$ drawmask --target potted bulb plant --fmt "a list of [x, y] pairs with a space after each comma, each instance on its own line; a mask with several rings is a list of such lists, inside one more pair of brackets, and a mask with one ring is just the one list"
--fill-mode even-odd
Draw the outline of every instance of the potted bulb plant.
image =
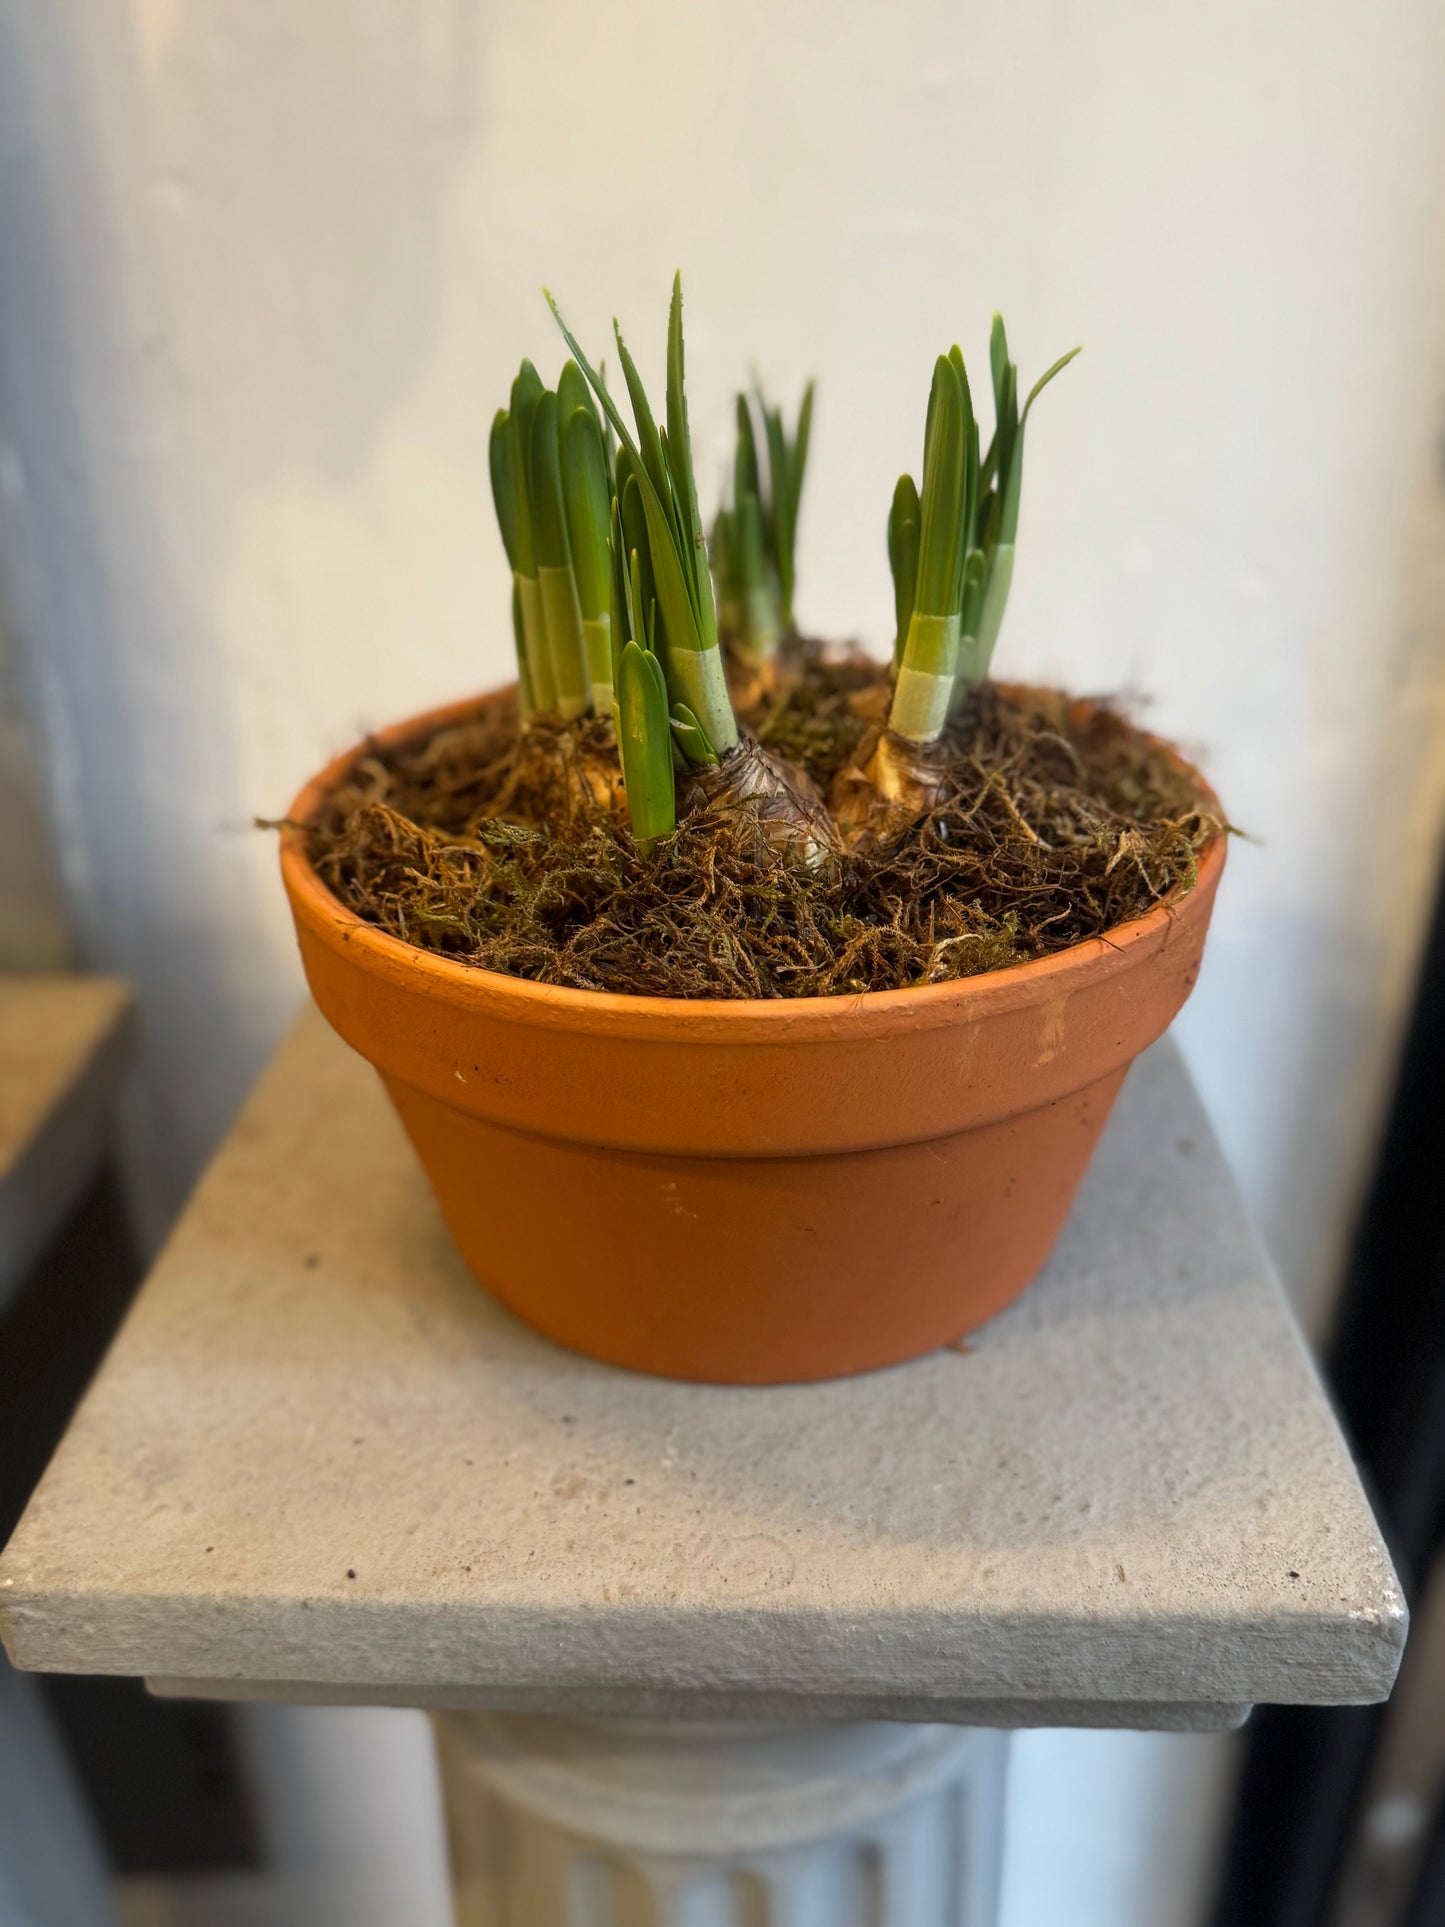
[[341, 756], [302, 791], [283, 826], [282, 862], [308, 979], [323, 1013], [381, 1072], [464, 1257], [482, 1284], [562, 1344], [641, 1371], [729, 1383], [815, 1379], [896, 1363], [962, 1335], [1021, 1292], [1048, 1255], [1130, 1061], [1165, 1029], [1194, 983], [1226, 843], [1215, 798], [1187, 762], [1104, 705], [993, 683], [989, 673], [1012, 578], [1028, 414], [1059, 360], [1023, 401], [1001, 320], [990, 339], [994, 429], [984, 447], [960, 350], [938, 359], [927, 406], [921, 481], [900, 480], [886, 524], [898, 622], [891, 665], [801, 639], [793, 623], [796, 541], [814, 406], [810, 385], [791, 431], [760, 395], [741, 399], [730, 498], [713, 523], [710, 559], [692, 470], [679, 281], [673, 285], [661, 421], [619, 331], [617, 394], [550, 305], [571, 353], [553, 390], [524, 362], [490, 437], [491, 487], [512, 575], [517, 685], [398, 725]]

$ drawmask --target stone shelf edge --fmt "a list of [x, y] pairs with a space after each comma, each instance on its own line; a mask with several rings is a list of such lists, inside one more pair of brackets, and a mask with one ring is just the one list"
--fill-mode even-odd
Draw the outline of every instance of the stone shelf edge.
[[1361, 1701], [1388, 1693], [1404, 1636], [1405, 1606], [1345, 1448], [1172, 1047], [1160, 1046], [1135, 1067], [1055, 1258], [1028, 1294], [964, 1348], [851, 1382], [760, 1390], [683, 1386], [613, 1371], [549, 1346], [480, 1292], [461, 1267], [379, 1084], [311, 1013], [277, 1057], [190, 1205], [0, 1563], [0, 1628], [20, 1665], [202, 1682], [265, 1682], [266, 1693], [535, 1707], [576, 1701], [695, 1714], [723, 1703], [912, 1718], [1097, 1707], [1111, 1721], [1154, 1707], [1228, 1725], [1251, 1700]]
[[757, 1693], [732, 1688], [688, 1695], [671, 1688], [651, 1695], [633, 1688], [522, 1688], [345, 1686], [297, 1680], [219, 1680], [150, 1677], [145, 1682], [157, 1697], [316, 1705], [415, 1707], [436, 1712], [490, 1712], [606, 1718], [772, 1721], [821, 1720], [943, 1723], [1011, 1730], [1040, 1727], [1193, 1732], [1226, 1731], [1242, 1725], [1253, 1703], [1038, 1699], [907, 1698], [892, 1692], [887, 1696]]
[[134, 1052], [134, 1012], [129, 986], [105, 977], [0, 973], [0, 1307], [18, 1286], [100, 1164], [109, 1145], [120, 1084]]

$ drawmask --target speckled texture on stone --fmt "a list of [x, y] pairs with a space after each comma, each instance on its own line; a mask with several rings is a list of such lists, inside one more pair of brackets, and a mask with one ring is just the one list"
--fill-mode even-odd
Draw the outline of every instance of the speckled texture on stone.
[[107, 1145], [119, 1083], [131, 1055], [131, 992], [118, 980], [100, 977], [0, 973], [0, 1303], [33, 1262], [98, 1164]]
[[527, 1331], [477, 1289], [460, 1265], [374, 1074], [308, 1014], [262, 1082], [164, 1254], [0, 1564], [0, 1630], [20, 1666], [346, 1690], [346, 1695], [540, 1706], [573, 1694], [685, 1711], [732, 1694], [774, 1707], [966, 1719], [979, 1702], [1122, 1702], [1230, 1710], [1248, 1701], [1366, 1702], [1389, 1691], [1404, 1635], [1402, 1598], [1338, 1432], [1171, 1046], [1156, 1047], [1134, 1070], [1062, 1243], [1042, 1279], [964, 1350], [835, 1385], [760, 1390], [686, 1386], [632, 1376], [567, 1354]]

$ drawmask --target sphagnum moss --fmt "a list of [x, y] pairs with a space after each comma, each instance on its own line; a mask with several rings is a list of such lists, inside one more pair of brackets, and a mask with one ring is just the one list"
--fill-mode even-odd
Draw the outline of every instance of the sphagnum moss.
[[[1073, 706], [1056, 692], [1009, 692], [985, 684], [945, 728], [946, 780], [939, 804], [902, 833], [808, 870], [770, 839], [749, 811], [698, 805], [644, 851], [619, 815], [600, 807], [565, 773], [578, 733], [555, 720], [519, 731], [514, 710], [490, 710], [409, 748], [365, 760], [312, 827], [312, 856], [322, 877], [351, 909], [404, 940], [487, 969], [576, 988], [693, 998], [831, 996], [945, 981], [1045, 956], [1140, 916], [1191, 880], [1198, 852], [1219, 826], [1187, 770], [1107, 706]], [[830, 716], [837, 689], [815, 650], [788, 700], [794, 717]], [[810, 764], [806, 736], [794, 737], [805, 775], [824, 782], [837, 747], [823, 730], [821, 760]], [[875, 669], [873, 684], [848, 693], [887, 697], [886, 670]]]

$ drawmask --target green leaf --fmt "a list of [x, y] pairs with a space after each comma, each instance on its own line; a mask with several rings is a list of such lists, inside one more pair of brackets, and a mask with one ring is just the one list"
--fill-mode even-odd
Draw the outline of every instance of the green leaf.
[[1081, 347], [1075, 347], [1053, 363], [1030, 389], [1009, 455], [1009, 464], [1002, 480], [998, 539], [1001, 544], [1015, 543], [1020, 510], [1024, 431], [1032, 405], [1050, 381], [1081, 352]]
[[957, 597], [960, 608], [962, 603], [966, 555], [971, 546], [977, 511], [980, 465], [978, 423], [970, 411], [966, 418], [965, 464], [964, 477], [964, 506], [961, 520], [956, 565], [958, 573]]
[[983, 603], [987, 571], [987, 558], [980, 548], [969, 549], [964, 568], [961, 623], [961, 632], [964, 637], [976, 637]]
[[574, 408], [563, 430], [563, 490], [571, 552], [583, 616], [592, 621], [608, 611], [610, 592], [608, 550], [611, 515], [610, 495], [600, 427], [590, 406]]
[[680, 557], [671, 528], [655, 492], [649, 489], [641, 493], [648, 531], [649, 551], [659, 608], [666, 631], [669, 651], [678, 648], [698, 653], [716, 645], [715, 636], [703, 637], [695, 603], [696, 585]]
[[1017, 367], [1010, 361], [1003, 372], [1001, 412], [996, 429], [998, 444], [997, 463], [1001, 489], [1009, 474], [1018, 438]]
[[1001, 421], [1004, 413], [1004, 386], [1005, 372], [1009, 364], [1009, 356], [1005, 326], [1001, 313], [996, 311], [992, 320], [990, 340], [990, 365], [995, 405], [996, 419]]
[[614, 682], [616, 673], [616, 655], [622, 644], [634, 635], [631, 621], [627, 555], [622, 528], [619, 502], [614, 494], [610, 504], [609, 556], [611, 577], [611, 609], [614, 650]]
[[930, 400], [920, 512], [920, 539], [915, 608], [928, 615], [947, 616], [956, 610], [956, 552], [959, 544], [964, 482], [965, 436], [962, 393], [955, 368], [947, 357], [940, 356], [936, 362]]
[[[643, 442], [642, 450], [634, 452], [633, 471], [623, 498], [623, 517], [629, 543], [646, 551], [652, 582], [668, 646], [697, 651], [709, 645], [701, 633], [691, 566], [684, 567], [673, 521], [658, 492], [657, 481], [671, 493], [671, 480], [661, 442], [637, 373], [619, 333], [618, 340]], [[642, 507], [646, 531], [645, 542], [635, 538], [631, 502], [634, 485]], [[656, 476], [649, 472], [648, 441], [653, 445]]]
[[649, 532], [649, 547], [658, 602], [670, 646], [698, 650], [716, 647], [716, 621], [710, 582], [704, 569], [705, 601], [701, 603], [691, 557], [685, 565], [678, 550], [671, 480], [659, 436], [638, 373], [614, 324], [643, 447], [639, 446], [563, 320], [549, 292], [543, 290], [558, 326], [633, 459]]
[[530, 439], [529, 482], [532, 501], [533, 529], [538, 569], [568, 567], [570, 556], [562, 494], [556, 394], [548, 389], [539, 397], [532, 417]]
[[533, 714], [535, 708], [529, 666], [527, 660], [520, 587], [514, 572], [511, 608], [515, 648], [518, 671], [519, 708], [523, 721]]
[[591, 415], [600, 432], [601, 425], [593, 398], [585, 377], [574, 359], [568, 359], [562, 370], [557, 386], [559, 421], [565, 424], [570, 422], [572, 415], [578, 407], [585, 408]]
[[[714, 741], [730, 748], [737, 737], [717, 647], [716, 612], [704, 548], [685, 546], [680, 534], [680, 508], [666, 448], [652, 416], [643, 386], [616, 323], [614, 329], [637, 425], [636, 442], [547, 293], [548, 302], [565, 339], [636, 464], [635, 474], [647, 528], [647, 549], [665, 642], [659, 652], [680, 696], [705, 691], [709, 702], [693, 701], [694, 708], [707, 708], [709, 733]], [[671, 355], [670, 382], [681, 404], [680, 295], [674, 286], [677, 352]], [[690, 477], [685, 406], [674, 425], [675, 458], [683, 462]], [[695, 516], [695, 495], [687, 496], [688, 516]], [[627, 499], [623, 496], [623, 520], [626, 533]]]
[[794, 439], [790, 449], [784, 443], [785, 473], [779, 485], [784, 490], [788, 516], [787, 571], [780, 566], [783, 623], [787, 631], [795, 628], [794, 609], [798, 521], [804, 476], [806, 472], [815, 384], [810, 380], [805, 388]]
[[978, 489], [972, 532], [972, 539], [975, 546], [988, 548], [996, 537], [998, 499], [995, 487], [997, 456], [997, 435], [992, 438], [979, 466]]
[[673, 707], [671, 726], [674, 736], [689, 764], [697, 767], [717, 765], [720, 760], [703, 727], [690, 707], [678, 701]]
[[799, 414], [798, 425], [789, 466], [789, 482], [793, 527], [796, 532], [798, 514], [808, 457], [814, 401], [815, 383], [811, 379], [806, 386]]
[[516, 480], [512, 467], [510, 421], [506, 410], [499, 409], [494, 417], [489, 439], [489, 466], [493, 499], [500, 531], [509, 563], [516, 572], [517, 517]]
[[766, 548], [762, 510], [757, 495], [750, 493], [739, 498], [734, 511], [734, 525], [736, 540], [735, 560], [739, 585], [744, 595], [765, 588], [768, 581]]
[[987, 490], [995, 478], [997, 466], [997, 437], [996, 432], [991, 438], [980, 465], [980, 490]]
[[962, 396], [964, 427], [964, 474], [960, 522], [954, 556], [954, 576], [951, 607], [961, 606], [964, 561], [976, 507], [978, 482], [977, 425], [974, 414], [970, 385], [961, 348], [955, 343], [949, 351], [949, 360], [957, 376]]
[[695, 576], [700, 566], [702, 575], [706, 577], [706, 555], [695, 487], [685, 389], [685, 355], [682, 319], [682, 287], [680, 271], [675, 275], [669, 312], [667, 354], [666, 409], [667, 433], [666, 452], [678, 514], [679, 534], [682, 545], [692, 559]]
[[644, 577], [642, 551], [634, 547], [629, 553], [626, 577], [629, 601], [629, 616], [634, 638], [648, 653], [654, 653], [653, 613], [655, 609], [655, 602], [650, 592], [650, 585]]
[[635, 472], [628, 475], [620, 507], [624, 558], [628, 558], [628, 581], [634, 592], [629, 611], [631, 633], [648, 647], [652, 647], [652, 638], [646, 625], [646, 613], [656, 598], [650, 558], [650, 548], [641, 485]]
[[[617, 458], [618, 451], [616, 436], [610, 419], [604, 413], [599, 424], [602, 432], [610, 486], [614, 495], [617, 490], [616, 478]], [[599, 365], [599, 375], [605, 386], [606, 374], [605, 357]]]
[[1067, 352], [1056, 360], [1035, 383], [1029, 393], [1024, 406], [1023, 416], [1025, 420], [1034, 402], [1044, 389], [1082, 350], [1082, 343]]
[[544, 388], [532, 362], [524, 359], [511, 389], [509, 421], [511, 442], [509, 463], [515, 486], [516, 511], [514, 533], [516, 548], [513, 568], [524, 577], [535, 577], [537, 568], [530, 497], [530, 453], [532, 418]]
[[614, 320], [614, 331], [637, 427], [638, 447], [641, 468], [647, 479], [675, 546], [680, 540], [671, 474], [660, 434], [638, 371]]
[[637, 444], [600, 374], [593, 369], [564, 320], [550, 291], [543, 289], [544, 296], [561, 333], [601, 404], [607, 420], [617, 434], [621, 445], [617, 454], [618, 486], [617, 493], [621, 495], [622, 481], [621, 469], [626, 458], [639, 479], [640, 488], [654, 489], [654, 485], [643, 461]]
[[761, 497], [761, 484], [754, 429], [747, 397], [740, 393], [736, 400], [737, 442], [734, 463], [734, 497], [735, 503], [748, 493]]
[[973, 411], [971, 390], [961, 349], [956, 342], [949, 351], [949, 359], [953, 366], [961, 388], [966, 419], [972, 417]]
[[720, 580], [725, 586], [730, 585], [736, 572], [736, 563], [733, 551], [735, 517], [733, 511], [720, 507], [715, 516], [709, 543], [709, 551]]
[[676, 811], [666, 684], [659, 662], [632, 640], [624, 646], [619, 659], [616, 693], [616, 723], [624, 787], [635, 839], [644, 848], [675, 827]]
[[895, 638], [895, 660], [901, 662], [916, 595], [920, 524], [920, 506], [918, 492], [912, 477], [907, 474], [900, 476], [895, 489], [888, 520], [888, 554], [894, 583], [896, 627]]
[[781, 416], [777, 410], [764, 407], [763, 414], [769, 453], [769, 507], [772, 530], [771, 550], [778, 574], [783, 610], [790, 613], [793, 597], [793, 534], [791, 493], [788, 480], [788, 454]]

